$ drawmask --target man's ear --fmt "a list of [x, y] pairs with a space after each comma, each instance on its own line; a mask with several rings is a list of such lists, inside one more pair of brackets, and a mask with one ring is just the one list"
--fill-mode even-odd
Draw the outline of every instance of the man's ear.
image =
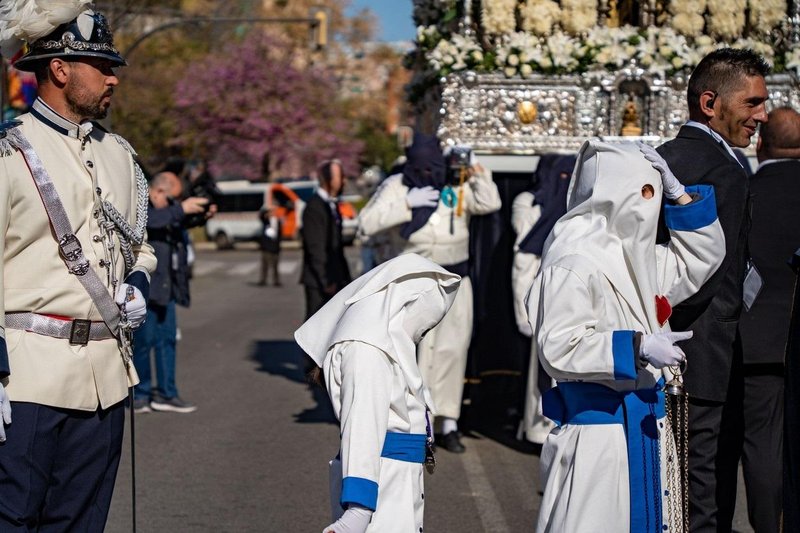
[[69, 63], [60, 58], [54, 58], [50, 60], [48, 67], [49, 78], [59, 85], [64, 85], [68, 79], [69, 71], [71, 67]]
[[713, 118], [716, 114], [715, 109], [715, 105], [717, 98], [717, 93], [709, 90], [710, 91], [704, 91], [700, 96], [700, 109], [703, 114], [709, 119]]

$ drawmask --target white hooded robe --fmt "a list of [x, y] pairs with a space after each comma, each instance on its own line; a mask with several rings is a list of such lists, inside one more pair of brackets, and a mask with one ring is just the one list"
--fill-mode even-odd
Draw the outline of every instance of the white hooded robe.
[[337, 458], [331, 461], [331, 503], [334, 522], [342, 515], [347, 504], [354, 503], [375, 511], [366, 532], [397, 533], [422, 530], [424, 505], [423, 472], [424, 444], [430, 429], [427, 414], [429, 398], [416, 363], [415, 343], [403, 327], [406, 311], [416, 313], [427, 329], [434, 327], [452, 305], [459, 283], [459, 277], [415, 254], [406, 254], [380, 265], [352, 282], [306, 322], [295, 334], [298, 344], [323, 370], [329, 395], [341, 429], [341, 447]]
[[[686, 188], [695, 198], [689, 205], [665, 205], [665, 218], [672, 239], [665, 245], [656, 245], [656, 234], [662, 194], [661, 177], [633, 143], [611, 145], [589, 140], [581, 149], [568, 194], [568, 212], [557, 222], [545, 246], [541, 270], [531, 289], [529, 315], [543, 366], [559, 385], [544, 396], [544, 412], [558, 423], [544, 443], [540, 463], [545, 484], [537, 532], [646, 532], [677, 531], [682, 521], [679, 494], [667, 495], [666, 464], [676, 459], [667, 455], [666, 438], [672, 438], [664, 417], [663, 379], [671, 377], [669, 371], [642, 364], [634, 350], [634, 333], [669, 331], [669, 323], [656, 312], [656, 296], [665, 296], [673, 306], [695, 293], [720, 265], [726, 247], [717, 216], [712, 186]], [[653, 188], [654, 196], [648, 200], [641, 195], [646, 184]], [[672, 516], [668, 515], [668, 498], [673, 497]]]

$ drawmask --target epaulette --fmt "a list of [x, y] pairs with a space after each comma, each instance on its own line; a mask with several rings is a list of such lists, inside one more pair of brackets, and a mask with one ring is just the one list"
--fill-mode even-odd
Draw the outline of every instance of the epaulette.
[[0, 157], [6, 157], [11, 155], [14, 153], [15, 149], [7, 137], [8, 131], [22, 124], [22, 122], [17, 120], [10, 120], [0, 123]]
[[114, 133], [109, 133], [113, 138], [131, 154], [134, 158], [139, 157], [137, 153], [126, 139], [119, 135]]

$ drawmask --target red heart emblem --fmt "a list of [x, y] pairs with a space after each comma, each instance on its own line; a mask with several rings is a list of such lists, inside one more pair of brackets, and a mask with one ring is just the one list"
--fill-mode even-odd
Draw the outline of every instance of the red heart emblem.
[[657, 317], [658, 322], [662, 327], [666, 324], [672, 313], [672, 308], [667, 298], [660, 295], [656, 295], [655, 298]]

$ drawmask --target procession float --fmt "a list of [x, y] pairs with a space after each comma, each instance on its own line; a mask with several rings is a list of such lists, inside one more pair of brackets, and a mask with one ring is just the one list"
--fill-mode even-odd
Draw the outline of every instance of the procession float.
[[800, 91], [797, 75], [800, 65], [800, 1], [774, 0], [553, 0], [414, 0], [414, 15], [417, 26], [416, 47], [406, 59], [415, 74], [409, 88], [409, 99], [425, 122], [419, 126], [436, 131], [447, 144], [470, 144], [478, 153], [530, 155], [563, 151], [576, 151], [585, 138], [631, 136], [658, 142], [674, 137], [687, 118], [685, 91], [689, 74], [703, 56], [717, 47], [752, 48], [774, 65], [768, 81], [771, 108], [786, 105], [800, 108]]

